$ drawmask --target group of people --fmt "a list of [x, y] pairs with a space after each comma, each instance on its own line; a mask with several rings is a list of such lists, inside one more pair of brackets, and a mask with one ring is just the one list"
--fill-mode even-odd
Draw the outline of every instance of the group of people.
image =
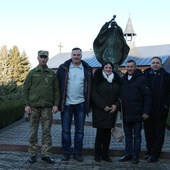
[[[141, 147], [141, 133], [143, 122], [145, 131], [147, 154], [143, 157], [149, 162], [154, 162], [158, 160], [164, 142], [166, 121], [167, 116], [170, 103], [170, 75], [162, 66], [162, 59], [154, 56], [151, 60], [151, 68], [145, 70], [144, 73], [138, 69], [134, 60], [128, 60], [125, 65], [127, 72], [121, 77], [114, 69], [113, 63], [108, 61], [103, 62], [101, 68], [99, 68], [93, 73], [92, 69], [86, 62], [82, 60], [82, 50], [79, 48], [73, 48], [71, 54], [71, 58], [60, 65], [56, 73], [47, 67], [47, 63], [49, 54], [48, 51], [38, 51], [38, 57], [39, 65], [30, 71], [27, 76], [23, 85], [25, 105], [25, 112], [29, 115], [30, 123], [29, 151], [30, 155], [29, 162], [35, 164], [39, 151], [37, 134], [40, 121], [42, 126], [42, 136], [41, 159], [53, 165], [54, 161], [51, 156], [52, 148], [51, 128], [54, 113], [60, 111], [61, 115], [62, 137], [62, 161], [68, 161], [73, 153], [73, 158], [79, 162], [83, 161], [82, 153], [84, 132], [84, 125], [86, 116], [92, 110], [92, 119], [93, 127], [96, 128], [95, 147], [95, 153], [94, 160], [98, 162], [102, 161], [113, 162], [109, 156], [109, 149], [111, 138], [111, 129], [115, 126], [117, 114], [120, 109], [123, 114], [123, 124], [125, 136], [125, 154], [118, 160], [122, 162], [131, 160], [135, 165], [139, 160], [139, 154]], [[74, 134], [74, 144], [72, 144], [71, 131], [71, 127], [74, 116], [75, 133]]]

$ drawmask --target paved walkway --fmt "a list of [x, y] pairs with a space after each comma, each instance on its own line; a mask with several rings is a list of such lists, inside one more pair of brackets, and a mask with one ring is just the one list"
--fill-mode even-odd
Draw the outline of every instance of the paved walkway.
[[[102, 161], [100, 163], [96, 163], [93, 159], [94, 149], [94, 141], [95, 137], [96, 129], [92, 128], [91, 123], [91, 114], [86, 120], [83, 154], [84, 162], [80, 163], [76, 161], [71, 158], [69, 161], [63, 162], [61, 160], [61, 132], [60, 117], [58, 112], [54, 117], [54, 122], [52, 128], [53, 152], [52, 156], [55, 160], [56, 163], [54, 165], [50, 165], [47, 163], [41, 160], [41, 156], [39, 153], [37, 161], [34, 165], [29, 163], [28, 162], [29, 155], [27, 151], [28, 147], [29, 123], [25, 118], [22, 119], [5, 128], [0, 130], [0, 170], [27, 170], [25, 169], [32, 170], [43, 170], [47, 169], [56, 170], [75, 170], [73, 169], [80, 170], [78, 169], [85, 170], [109, 170], [113, 169], [118, 170], [146, 169], [144, 170], [150, 169], [159, 170], [170, 169], [170, 131], [167, 130], [166, 133], [165, 143], [161, 155], [161, 157], [158, 162], [154, 163], [148, 163], [144, 160], [141, 159], [144, 154], [145, 150], [145, 140], [143, 130], [142, 133], [142, 141], [140, 158], [140, 162], [136, 165], [131, 164], [131, 162], [122, 163], [118, 162], [119, 158], [123, 153], [125, 142], [116, 142], [112, 137], [110, 148], [110, 155], [113, 161], [112, 163], [109, 163]], [[41, 127], [39, 130], [39, 145], [41, 145]], [[74, 134], [74, 125], [72, 129], [72, 134]]]

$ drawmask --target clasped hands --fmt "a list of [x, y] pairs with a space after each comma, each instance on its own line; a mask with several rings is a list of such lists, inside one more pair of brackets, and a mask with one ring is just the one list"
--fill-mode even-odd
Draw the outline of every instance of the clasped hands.
[[149, 115], [145, 113], [142, 115], [143, 120], [145, 120], [149, 118]]
[[117, 107], [117, 106], [113, 104], [111, 107], [106, 106], [104, 109], [104, 111], [108, 112], [113, 113], [116, 111]]

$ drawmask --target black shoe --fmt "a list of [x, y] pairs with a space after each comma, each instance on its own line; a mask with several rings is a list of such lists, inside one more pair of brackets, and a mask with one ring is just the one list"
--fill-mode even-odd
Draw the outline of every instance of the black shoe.
[[70, 158], [70, 154], [63, 154], [61, 160], [64, 161], [68, 161]]
[[29, 161], [28, 159], [29, 163], [35, 163], [36, 161], [36, 156], [30, 156], [30, 157]]
[[148, 163], [152, 163], [158, 161], [158, 158], [154, 156], [150, 156], [147, 161]]
[[94, 160], [97, 162], [100, 162], [101, 161], [100, 156], [96, 155], [95, 156]]
[[126, 155], [122, 156], [119, 160], [119, 162], [123, 162], [128, 161], [132, 159], [132, 156], [130, 155]]
[[132, 160], [132, 164], [137, 164], [139, 162], [138, 157], [133, 157]]
[[76, 161], [82, 162], [83, 161], [82, 156], [80, 153], [75, 153], [77, 154], [73, 154], [73, 159], [78, 160]]
[[109, 157], [102, 157], [102, 161], [103, 160], [107, 162], [112, 162], [111, 158]]
[[142, 158], [145, 160], [149, 160], [147, 159], [151, 156], [149, 155], [146, 155]]
[[42, 161], [43, 160], [49, 163], [50, 164], [54, 164], [55, 163], [53, 159], [50, 157], [42, 157]]

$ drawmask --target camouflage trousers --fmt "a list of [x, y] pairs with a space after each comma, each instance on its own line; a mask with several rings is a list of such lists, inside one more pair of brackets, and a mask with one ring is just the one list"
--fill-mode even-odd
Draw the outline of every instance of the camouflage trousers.
[[29, 148], [28, 151], [29, 152], [31, 156], [36, 156], [39, 152], [38, 137], [38, 133], [39, 125], [41, 122], [42, 132], [42, 141], [41, 152], [41, 156], [44, 157], [50, 156], [50, 155], [52, 151], [52, 142], [51, 133], [51, 129], [53, 118], [52, 109], [50, 108], [31, 108], [31, 114], [29, 114], [30, 128], [29, 144]]

